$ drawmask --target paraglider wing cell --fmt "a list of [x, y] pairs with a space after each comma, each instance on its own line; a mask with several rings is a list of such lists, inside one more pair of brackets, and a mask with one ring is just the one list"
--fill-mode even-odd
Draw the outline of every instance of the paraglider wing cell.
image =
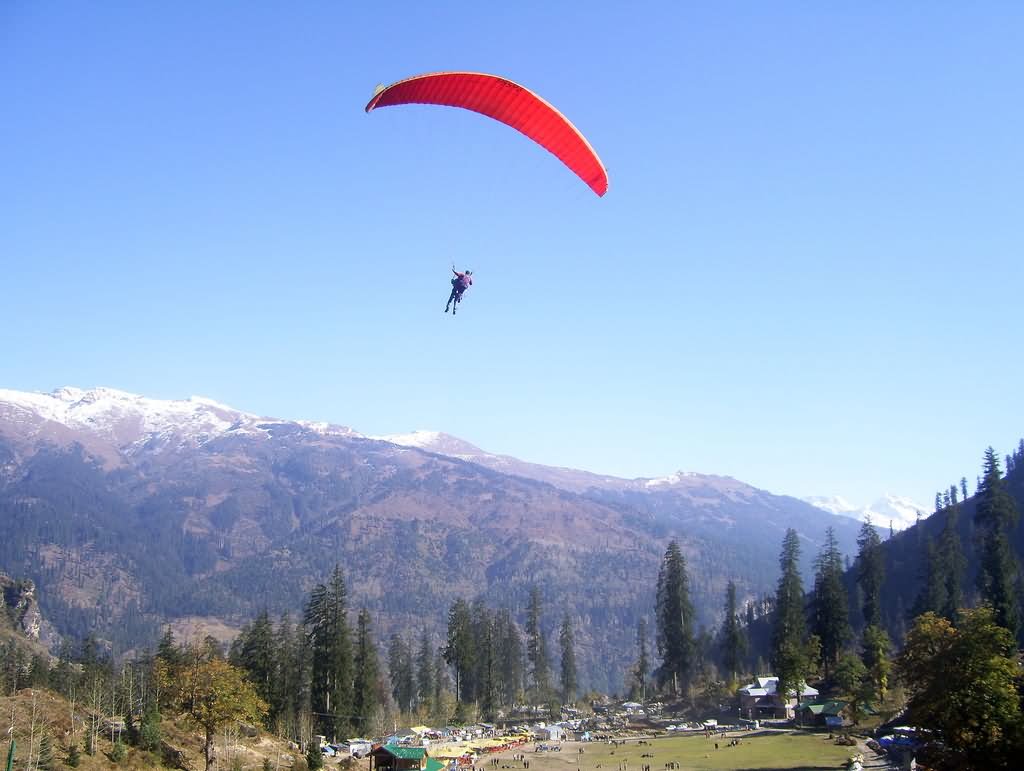
[[551, 152], [576, 174], [600, 197], [608, 190], [607, 172], [593, 148], [571, 122], [549, 103], [525, 87], [501, 77], [482, 73], [444, 72], [417, 76], [400, 81], [378, 91], [366, 106], [366, 113], [380, 107], [417, 103], [457, 107], [477, 112], [503, 123], [519, 131]]

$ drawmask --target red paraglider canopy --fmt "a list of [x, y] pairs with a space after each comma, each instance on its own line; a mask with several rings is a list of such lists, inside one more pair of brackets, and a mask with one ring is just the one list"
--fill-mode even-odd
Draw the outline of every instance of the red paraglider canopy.
[[366, 106], [366, 113], [378, 107], [417, 103], [459, 107], [477, 112], [511, 126], [550, 151], [583, 180], [600, 197], [608, 190], [607, 172], [593, 148], [571, 122], [549, 103], [525, 87], [506, 79], [488, 74], [464, 72], [444, 72], [417, 76], [399, 81], [378, 91]]

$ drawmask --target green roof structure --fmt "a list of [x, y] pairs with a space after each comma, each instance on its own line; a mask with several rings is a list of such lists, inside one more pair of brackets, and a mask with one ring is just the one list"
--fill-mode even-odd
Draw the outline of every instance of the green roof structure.
[[420, 760], [424, 758], [427, 750], [423, 747], [410, 747], [387, 744], [379, 748], [388, 752], [398, 758], [408, 760]]
[[833, 700], [817, 703], [803, 704], [801, 708], [806, 710], [814, 715], [837, 716], [847, 706], [848, 702]]

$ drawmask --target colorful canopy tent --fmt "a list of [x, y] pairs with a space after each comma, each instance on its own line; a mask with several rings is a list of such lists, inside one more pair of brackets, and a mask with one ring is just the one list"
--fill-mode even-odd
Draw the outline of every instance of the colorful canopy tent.
[[505, 78], [489, 74], [469, 72], [441, 72], [415, 76], [378, 89], [366, 107], [366, 113], [380, 107], [417, 103], [457, 107], [477, 112], [516, 129], [552, 153], [577, 175], [600, 197], [609, 189], [607, 171], [589, 142], [569, 120], [551, 104], [525, 87]]

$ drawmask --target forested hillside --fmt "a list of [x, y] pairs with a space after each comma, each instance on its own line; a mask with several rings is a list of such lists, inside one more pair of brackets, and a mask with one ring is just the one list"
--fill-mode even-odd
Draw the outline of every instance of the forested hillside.
[[[908, 529], [890, 536], [887, 529], [874, 527], [879, 536], [878, 554], [881, 562], [879, 601], [880, 620], [891, 639], [898, 644], [904, 637], [913, 618], [926, 610], [935, 610], [951, 617], [957, 608], [976, 606], [980, 599], [980, 577], [983, 552], [983, 539], [978, 527], [978, 499], [975, 488], [983, 482], [979, 473], [975, 485], [967, 487], [966, 477], [938, 493], [936, 499], [937, 510]], [[1006, 533], [1010, 553], [1018, 565], [1024, 562], [1024, 483], [1024, 444], [1023, 440], [1014, 452], [997, 461], [1005, 472], [1003, 479], [1005, 490], [1017, 513], [1008, 525]], [[770, 595], [753, 607], [749, 627], [751, 665], [757, 657], [768, 664], [773, 618], [774, 598]], [[854, 558], [846, 561], [842, 579], [848, 615], [853, 630], [859, 633], [865, 627], [862, 606], [863, 593], [858, 581], [862, 569]], [[807, 613], [813, 612], [814, 597], [811, 584], [805, 584], [808, 591], [805, 601]], [[1014, 579], [1018, 594], [1023, 590], [1019, 573]]]
[[[979, 599], [979, 582], [984, 546], [978, 520], [978, 498], [973, 488], [981, 482], [984, 469], [979, 469], [982, 473], [971, 488], [967, 488], [966, 479], [951, 481], [951, 486], [936, 495], [937, 511], [914, 526], [885, 541], [882, 546], [885, 564], [882, 597], [883, 620], [893, 639], [901, 639], [911, 617], [934, 604], [942, 605], [947, 598], [953, 606], [958, 605], [955, 595], [959, 594], [961, 605], [975, 606]], [[1005, 487], [1018, 513], [1007, 531], [1008, 543], [1018, 562], [1024, 561], [1024, 521], [1019, 515], [1024, 512], [1024, 442], [999, 462], [1005, 471]], [[945, 584], [952, 580], [950, 589], [933, 590], [931, 599], [927, 598], [929, 580]], [[848, 587], [855, 587], [855, 570], [848, 577]], [[1017, 592], [1022, 587], [1017, 576]]]

